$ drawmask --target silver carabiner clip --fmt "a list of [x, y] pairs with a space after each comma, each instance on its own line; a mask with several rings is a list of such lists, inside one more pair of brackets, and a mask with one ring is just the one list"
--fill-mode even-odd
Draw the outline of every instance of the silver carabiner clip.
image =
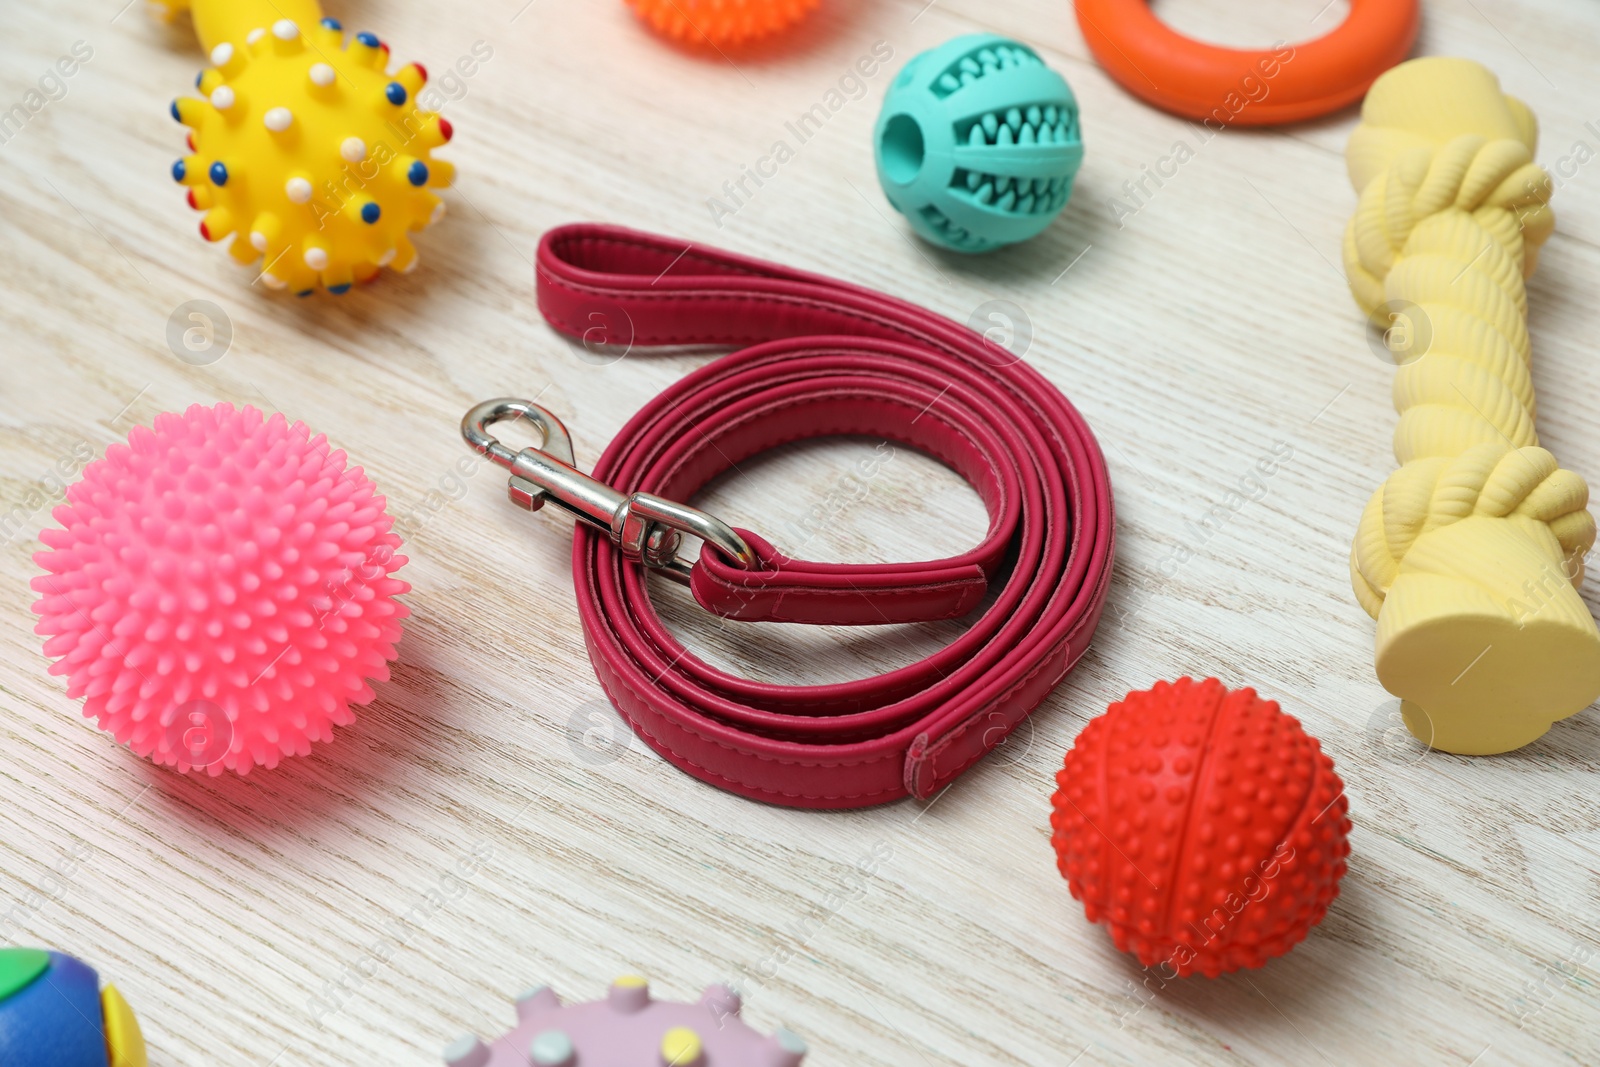
[[[747, 542], [727, 524], [697, 509], [647, 493], [625, 495], [576, 469], [570, 435], [558, 417], [530, 401], [503, 397], [476, 405], [465, 415], [460, 428], [467, 445], [510, 472], [508, 492], [511, 501], [531, 513], [552, 502], [578, 520], [608, 533], [626, 558], [655, 568], [682, 584], [688, 584], [693, 566], [677, 556], [685, 532], [713, 545], [748, 569], [756, 567], [755, 557]], [[524, 418], [542, 433], [541, 446], [514, 453], [487, 431], [496, 422]]]

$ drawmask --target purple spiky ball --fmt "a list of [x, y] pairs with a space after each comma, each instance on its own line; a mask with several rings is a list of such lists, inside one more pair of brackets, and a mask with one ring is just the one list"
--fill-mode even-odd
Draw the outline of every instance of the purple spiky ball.
[[548, 987], [533, 988], [516, 999], [517, 1027], [490, 1044], [473, 1035], [464, 1035], [445, 1049], [444, 1059], [448, 1067], [719, 1067], [799, 1067], [808, 1049], [800, 1038], [784, 1028], [769, 1037], [753, 1029], [740, 1018], [742, 1004], [739, 995], [725, 985], [708, 985], [697, 1004], [654, 999], [644, 978], [625, 976], [613, 982], [604, 1000], [564, 1005]]

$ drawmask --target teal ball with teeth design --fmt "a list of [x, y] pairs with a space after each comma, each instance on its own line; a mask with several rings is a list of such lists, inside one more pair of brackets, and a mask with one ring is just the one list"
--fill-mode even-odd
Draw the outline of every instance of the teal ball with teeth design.
[[873, 135], [878, 177], [888, 199], [922, 238], [955, 251], [977, 253], [1026, 240], [1043, 231], [1066, 204], [1083, 157], [1077, 100], [1066, 81], [1025, 44], [993, 34], [962, 36], [916, 56], [899, 72], [889, 89]]

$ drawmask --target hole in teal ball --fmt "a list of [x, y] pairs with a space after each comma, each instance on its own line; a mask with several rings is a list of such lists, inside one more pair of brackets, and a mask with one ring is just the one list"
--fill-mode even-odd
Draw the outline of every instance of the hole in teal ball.
[[916, 120], [909, 115], [901, 113], [892, 117], [884, 127], [881, 142], [881, 158], [885, 174], [891, 180], [901, 185], [913, 181], [921, 169], [924, 160], [925, 146], [922, 131]]

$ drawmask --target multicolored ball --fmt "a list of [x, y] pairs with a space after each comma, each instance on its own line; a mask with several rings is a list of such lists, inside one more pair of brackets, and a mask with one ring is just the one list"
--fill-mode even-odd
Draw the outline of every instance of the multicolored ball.
[[352, 707], [374, 699], [368, 679], [386, 680], [408, 609], [395, 598], [410, 588], [391, 574], [406, 562], [373, 481], [304, 424], [223, 403], [160, 416], [89, 465], [53, 515], [62, 528], [44, 530], [35, 560], [46, 573], [32, 580], [46, 656], [59, 657], [49, 672], [67, 676], [69, 697], [84, 699], [83, 712], [138, 754], [178, 769], [247, 773], [254, 765], [275, 766], [282, 756], [309, 754], [312, 742], [332, 740], [332, 727], [354, 721]]
[[0, 1064], [18, 1067], [147, 1067], [147, 1051], [136, 1017], [114, 985], [100, 986], [98, 973], [72, 956], [30, 948], [0, 948]]
[[1118, 949], [1134, 953], [1145, 967], [1161, 966], [1168, 978], [1198, 971], [1208, 976], [1261, 965], [1302, 941], [1335, 900], [1349, 853], [1347, 800], [1332, 761], [1295, 719], [1248, 688], [1230, 691], [1214, 678], [1199, 682], [1187, 678], [1131, 693], [1087, 724], [1068, 752], [1058, 777], [1051, 821], [1059, 868], [1090, 920], [1107, 924]]

